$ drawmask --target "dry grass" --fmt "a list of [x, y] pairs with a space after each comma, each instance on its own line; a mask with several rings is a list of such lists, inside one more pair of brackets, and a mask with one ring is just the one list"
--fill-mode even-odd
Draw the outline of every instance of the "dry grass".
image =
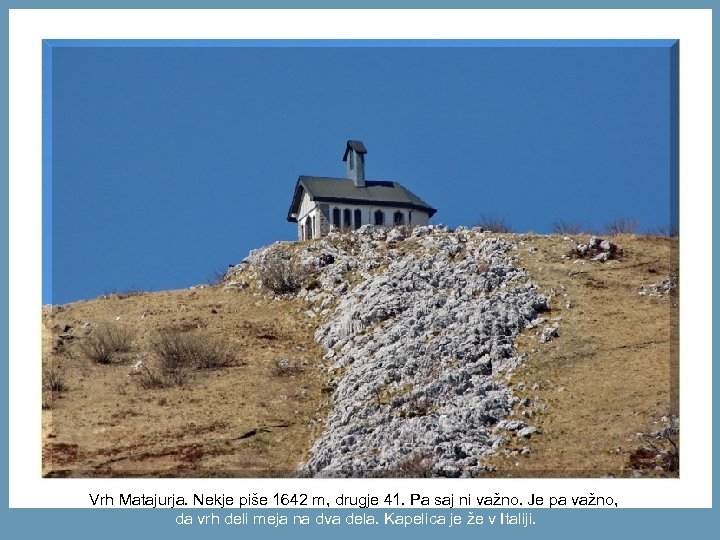
[[[217, 369], [231, 366], [234, 362], [234, 357], [225, 344], [209, 335], [202, 334], [197, 331], [185, 332], [175, 329], [161, 331], [157, 339], [152, 345], [152, 349], [157, 357], [161, 372], [167, 379], [180, 386], [186, 383], [195, 371], [206, 369]], [[152, 373], [152, 368], [146, 370], [149, 374], [145, 376], [145, 383], [150, 382], [153, 386], [158, 380], [158, 376]]]
[[129, 352], [131, 348], [133, 336], [133, 332], [127, 327], [116, 325], [103, 325], [98, 328], [90, 337], [83, 342], [81, 348], [85, 355], [93, 362], [100, 364], [110, 364], [119, 360], [121, 353]]
[[413, 454], [400, 461], [395, 467], [382, 471], [378, 471], [374, 476], [378, 478], [431, 478], [433, 469], [436, 462], [435, 456], [429, 455]]
[[[216, 288], [150, 293], [138, 296], [80, 302], [43, 312], [43, 346], [51, 360], [63, 366], [66, 384], [72, 389], [43, 413], [43, 471], [46, 476], [100, 477], [201, 477], [292, 476], [322, 428], [329, 397], [320, 390], [326, 382], [317, 368], [323, 353], [312, 342], [314, 327], [303, 313], [307, 308], [295, 300], [272, 300], [249, 292]], [[161, 369], [154, 345], [168, 328], [189, 328], [183, 335], [200, 337], [232, 352], [232, 362], [208, 363], [207, 358], [198, 364], [209, 368], [193, 372], [192, 380], [181, 386], [169, 382]], [[82, 345], [93, 336], [83, 328], [88, 321], [93, 328], [116, 323], [116, 318], [136, 332], [130, 362], [99, 365], [86, 357]], [[278, 377], [276, 362], [283, 357], [301, 360], [308, 365], [289, 376]], [[129, 375], [137, 354], [144, 355], [146, 367], [134, 375]], [[60, 332], [70, 334], [63, 348], [51, 353]]]
[[300, 265], [284, 259], [278, 256], [269, 258], [261, 264], [259, 269], [262, 286], [276, 294], [292, 294], [298, 292], [309, 273]]
[[43, 389], [52, 392], [64, 392], [68, 390], [68, 387], [65, 378], [65, 374], [63, 369], [54, 365], [47, 365], [43, 367], [42, 377], [43, 379]]
[[484, 230], [499, 233], [513, 233], [514, 231], [513, 227], [508, 224], [504, 217], [491, 214], [483, 214], [475, 226], [482, 228]]
[[[313, 340], [316, 321], [304, 315], [308, 307], [298, 300], [257, 294], [253, 288], [230, 290], [214, 287], [102, 299], [43, 310], [43, 348], [50, 365], [62, 366], [62, 381], [70, 390], [43, 412], [43, 472], [49, 476], [196, 476], [292, 476], [321, 430], [329, 407], [328, 378], [318, 369], [323, 354]], [[588, 242], [586, 235], [565, 241], [560, 237], [510, 235], [523, 242], [515, 253], [542, 289], [552, 295], [550, 318], [559, 316], [559, 338], [540, 344], [541, 327], [522, 333], [517, 346], [527, 360], [508, 380], [517, 396], [528, 400], [513, 413], [540, 430], [528, 441], [512, 439], [505, 449], [511, 452], [530, 446], [532, 453], [492, 458], [498, 476], [623, 476], [632, 474], [633, 465], [650, 462], [642, 449], [648, 444], [636, 434], [657, 432], [660, 417], [677, 412], [678, 367], [677, 354], [678, 316], [676, 292], [658, 298], [637, 295], [642, 287], [678, 274], [677, 239], [618, 236], [612, 240], [625, 250], [623, 260], [604, 263], [564, 258], [574, 243]], [[197, 372], [184, 385], [169, 384], [159, 360], [158, 339], [168, 329], [184, 330], [174, 335], [200, 336], [232, 354], [236, 360]], [[89, 359], [84, 349], [99, 328], [121, 324], [134, 332], [128, 360], [145, 354], [146, 368], [130, 376], [128, 362], [102, 365]], [[410, 459], [391, 475], [427, 476], [428, 460], [423, 456]]]
[[559, 338], [541, 344], [538, 335], [542, 327], [525, 331], [518, 341], [518, 348], [527, 360], [509, 379], [517, 396], [529, 399], [529, 407], [519, 407], [515, 412], [518, 418], [539, 428], [530, 441], [512, 440], [506, 449], [517, 453], [526, 445], [533, 451], [529, 456], [513, 455], [492, 460], [499, 476], [582, 477], [631, 476], [630, 458], [644, 443], [636, 434], [657, 431], [660, 418], [678, 411], [678, 298], [676, 292], [657, 298], [638, 295], [643, 286], [678, 274], [678, 239], [623, 236], [612, 239], [624, 249], [624, 260], [604, 262], [563, 259], [566, 248], [588, 240], [584, 235], [564, 242], [557, 237], [528, 237], [518, 251], [519, 264], [527, 269], [542, 289], [552, 295], [551, 312], [543, 315], [549, 318], [560, 317]]
[[624, 218], [619, 218], [606, 225], [606, 230], [608, 235], [612, 236], [636, 234], [640, 228], [640, 222], [633, 218], [622, 217]]
[[69, 390], [64, 369], [46, 358], [44, 358], [42, 372], [42, 410], [51, 410], [54, 406], [56, 399], [63, 393]]
[[576, 222], [559, 220], [552, 223], [552, 230], [554, 234], [563, 235], [576, 235], [580, 233], [582, 229], [581, 223]]

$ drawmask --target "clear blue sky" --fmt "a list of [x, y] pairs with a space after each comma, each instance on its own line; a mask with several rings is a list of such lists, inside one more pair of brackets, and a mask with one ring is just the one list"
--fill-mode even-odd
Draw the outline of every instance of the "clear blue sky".
[[175, 289], [205, 282], [214, 272], [240, 261], [252, 249], [296, 237], [296, 225], [285, 221], [298, 175], [344, 176], [343, 150], [347, 139], [362, 139], [368, 150], [366, 165], [368, 179], [399, 181], [438, 210], [433, 222], [453, 226], [475, 224], [484, 213], [502, 217], [518, 231], [550, 232], [554, 220], [576, 221], [588, 228], [601, 228], [619, 216], [637, 219], [644, 230], [668, 226], [671, 216], [672, 78], [670, 41], [630, 46], [526, 46], [438, 47], [248, 47], [242, 46], [170, 47], [63, 46], [53, 41], [51, 90], [44, 97], [47, 115], [45, 140], [53, 150], [45, 165], [45, 194], [43, 303], [60, 303], [94, 297], [107, 291]]

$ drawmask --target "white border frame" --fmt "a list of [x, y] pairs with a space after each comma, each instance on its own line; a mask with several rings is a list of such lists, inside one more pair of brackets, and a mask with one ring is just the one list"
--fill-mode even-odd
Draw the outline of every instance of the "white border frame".
[[[516, 495], [523, 500], [531, 493], [545, 496], [605, 494], [626, 508], [670, 508], [711, 507], [712, 275], [711, 261], [712, 121], [712, 10], [436, 10], [249, 10], [9, 10], [9, 233], [9, 350], [9, 388], [10, 392], [9, 451], [10, 507], [60, 508], [90, 508], [88, 493], [137, 493], [192, 496], [194, 492], [240, 494], [249, 490], [270, 496], [277, 491], [323, 495], [330, 499], [342, 493], [354, 495], [420, 491], [430, 494]], [[680, 479], [484, 480], [479, 484], [457, 479], [430, 484], [420, 480], [231, 480], [66, 480], [41, 478], [40, 380], [41, 230], [41, 165], [42, 39], [680, 39], [680, 189], [682, 244], [680, 373], [683, 447]], [[350, 18], [355, 22], [351, 27], [342, 23]]]

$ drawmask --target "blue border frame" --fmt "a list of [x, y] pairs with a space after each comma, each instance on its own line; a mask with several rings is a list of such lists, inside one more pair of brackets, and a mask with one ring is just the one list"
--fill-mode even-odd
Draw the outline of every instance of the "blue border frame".
[[523, 0], [321, 0], [5, 0], [3, 10], [14, 9], [181, 9], [348, 9], [652, 9], [712, 9], [718, 6], [718, 0]]
[[[238, 530], [234, 527], [204, 528], [175, 526], [174, 521], [177, 512], [172, 510], [133, 511], [129, 510], [20, 510], [8, 508], [8, 418], [9, 404], [6, 400], [3, 407], [0, 434], [0, 457], [6, 465], [0, 472], [0, 482], [6, 488], [0, 491], [0, 522], [11, 537], [37, 538], [69, 534], [79, 538], [88, 538], [100, 535], [109, 538], [125, 538], [134, 533], [142, 537], [168, 533], [177, 538], [193, 538], [197, 536], [244, 535], [283, 538], [289, 533], [316, 538], [335, 537], [339, 533], [349, 538], [366, 537], [371, 531], [364, 527], [339, 526], [329, 527], [307, 526], [300, 530], [243, 527]], [[580, 510], [540, 510], [533, 513], [538, 524], [533, 527], [501, 529], [503, 537], [514, 538], [530, 534], [542, 538], [575, 537], [580, 534], [586, 538], [645, 536], [668, 538], [691, 534], [701, 535], [716, 528], [717, 497], [714, 493], [712, 510], [630, 510], [604, 511]], [[632, 0], [628, 1], [618, 0], [579, 2], [570, 0], [497, 0], [493, 1], [451, 0], [444, 2], [437, 0], [376, 0], [343, 2], [330, 0], [303, 1], [305, 8], [442, 8], [700, 8], [713, 9], [713, 22], [717, 24], [718, 0]], [[249, 1], [227, 0], [114, 0], [103, 2], [96, 0], [29, 0], [6, 0], [0, 9], [1, 25], [8, 30], [8, 9], [35, 8], [283, 8], [299, 7], [291, 0]], [[2, 87], [3, 106], [0, 113], [6, 129], [2, 132], [3, 183], [0, 204], [7, 217], [8, 209], [8, 87], [6, 83]], [[3, 281], [0, 291], [3, 361], [8, 361], [8, 266], [6, 261], [1, 270]], [[382, 537], [391, 535], [434, 538], [445, 529], [410, 527], [405, 529], [375, 529], [375, 533]], [[458, 537], [498, 534], [498, 529], [455, 528]], [[2, 223], [3, 253], [8, 254], [8, 223], [6, 218]], [[0, 371], [0, 389], [8, 395], [8, 368]], [[3, 77], [8, 78], [7, 39], [1, 59]], [[720, 57], [720, 46], [713, 44], [714, 68]], [[338, 514], [347, 516], [351, 510], [334, 510]], [[716, 125], [717, 111], [713, 114], [713, 132]], [[713, 433], [713, 443], [717, 445], [717, 434]], [[720, 88], [714, 72], [715, 88]], [[713, 309], [718, 297], [713, 293]], [[215, 512], [223, 517], [228, 512]], [[713, 487], [717, 476], [714, 471]]]

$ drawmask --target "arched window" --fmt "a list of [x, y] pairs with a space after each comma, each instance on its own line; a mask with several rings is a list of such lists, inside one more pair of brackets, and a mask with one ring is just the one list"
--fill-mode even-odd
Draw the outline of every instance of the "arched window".
[[377, 210], [374, 214], [374, 222], [376, 226], [380, 226], [384, 225], [384, 214], [382, 210]]
[[350, 209], [344, 209], [343, 212], [343, 227], [346, 228], [350, 228], [352, 224], [351, 221], [351, 213]]
[[404, 223], [404, 214], [400, 211], [398, 211], [394, 213], [393, 217], [393, 221], [395, 226], [403, 225]]
[[333, 224], [334, 226], [339, 228], [340, 226], [340, 211], [338, 208], [334, 208], [332, 213], [333, 219]]
[[360, 228], [360, 227], [362, 223], [362, 217], [361, 210], [359, 209], [355, 209], [354, 212], [354, 228], [356, 229]]

